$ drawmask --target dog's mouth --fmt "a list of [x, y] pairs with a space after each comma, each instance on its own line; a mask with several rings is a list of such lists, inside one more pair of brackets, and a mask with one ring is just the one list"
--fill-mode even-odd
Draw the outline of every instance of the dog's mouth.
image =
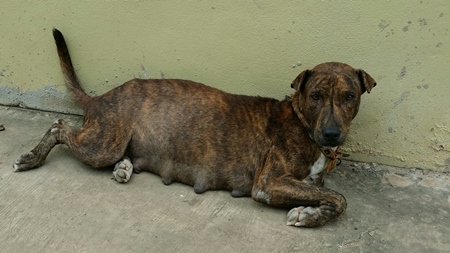
[[321, 147], [328, 148], [332, 148], [340, 146], [344, 144], [344, 141], [316, 141], [317, 144]]

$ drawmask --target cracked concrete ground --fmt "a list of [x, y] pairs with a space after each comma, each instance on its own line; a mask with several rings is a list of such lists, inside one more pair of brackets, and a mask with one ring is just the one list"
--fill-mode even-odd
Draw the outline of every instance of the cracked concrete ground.
[[320, 228], [308, 229], [285, 226], [287, 210], [271, 208], [247, 198], [232, 198], [227, 191], [212, 191], [199, 195], [195, 194], [192, 188], [181, 184], [163, 185], [158, 177], [149, 173], [134, 175], [128, 184], [120, 184], [112, 180], [112, 171], [91, 169], [77, 161], [64, 146], [55, 147], [43, 166], [34, 170], [18, 173], [12, 171], [12, 162], [21, 154], [29, 151], [34, 147], [55, 119], [63, 118], [77, 125], [81, 123], [81, 117], [13, 108], [0, 107], [0, 122], [5, 128], [0, 134], [0, 245], [1, 252], [327, 252], [450, 252], [450, 178], [447, 171], [441, 173], [416, 169], [402, 169], [372, 164], [344, 162], [326, 178], [326, 186], [343, 194], [349, 203], [346, 213], [334, 221]]

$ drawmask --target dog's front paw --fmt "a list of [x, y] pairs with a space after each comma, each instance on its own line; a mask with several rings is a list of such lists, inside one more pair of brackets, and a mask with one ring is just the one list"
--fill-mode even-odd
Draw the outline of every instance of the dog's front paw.
[[40, 159], [36, 154], [32, 152], [28, 152], [18, 157], [15, 161], [13, 165], [13, 170], [16, 172], [25, 171], [39, 166], [43, 164], [44, 160], [45, 159]]
[[289, 211], [287, 215], [287, 225], [295, 226], [300, 227], [311, 227], [316, 226], [317, 221], [320, 215], [320, 211], [319, 208], [308, 207], [304, 207], [302, 206], [300, 207], [294, 208]]
[[125, 157], [122, 160], [116, 164], [113, 172], [113, 176], [116, 181], [120, 183], [124, 183], [128, 182], [130, 178], [133, 171], [133, 166], [129, 158]]

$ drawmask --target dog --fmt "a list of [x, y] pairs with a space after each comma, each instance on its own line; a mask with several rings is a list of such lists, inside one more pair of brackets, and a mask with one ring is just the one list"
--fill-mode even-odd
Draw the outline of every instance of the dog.
[[60, 31], [54, 28], [53, 33], [62, 70], [68, 90], [84, 111], [84, 122], [80, 129], [74, 130], [61, 119], [53, 123], [40, 142], [33, 150], [18, 157], [13, 164], [14, 171], [24, 171], [41, 166], [52, 148], [58, 144], [66, 144], [81, 162], [95, 168], [112, 167], [115, 180], [122, 183], [128, 182], [133, 172], [149, 171], [160, 176], [164, 184], [168, 185], [175, 181], [192, 186], [197, 194], [210, 190], [230, 190], [233, 197], [251, 197], [256, 201], [279, 207], [290, 208], [286, 224], [301, 227], [317, 227], [342, 214], [347, 206], [344, 196], [332, 190], [323, 187], [323, 176], [333, 169], [340, 154], [337, 148], [344, 143], [352, 120], [357, 114], [362, 93], [369, 93], [376, 84], [373, 78], [363, 70], [353, 68], [345, 63], [331, 62], [320, 64], [312, 69], [301, 72], [290, 85], [295, 90], [291, 98], [280, 101], [270, 98], [230, 94], [196, 82], [176, 79], [133, 79], [100, 96], [90, 97], [82, 89], [77, 78], [64, 37]]

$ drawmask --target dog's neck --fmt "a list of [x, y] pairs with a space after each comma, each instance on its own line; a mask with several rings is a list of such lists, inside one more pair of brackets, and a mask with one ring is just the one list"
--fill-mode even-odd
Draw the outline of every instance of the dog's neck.
[[308, 130], [308, 133], [311, 128], [311, 127], [309, 123], [306, 120], [302, 112], [299, 104], [299, 100], [298, 96], [300, 96], [301, 95], [297, 92], [291, 96], [291, 99], [292, 107], [295, 113], [300, 121]]

